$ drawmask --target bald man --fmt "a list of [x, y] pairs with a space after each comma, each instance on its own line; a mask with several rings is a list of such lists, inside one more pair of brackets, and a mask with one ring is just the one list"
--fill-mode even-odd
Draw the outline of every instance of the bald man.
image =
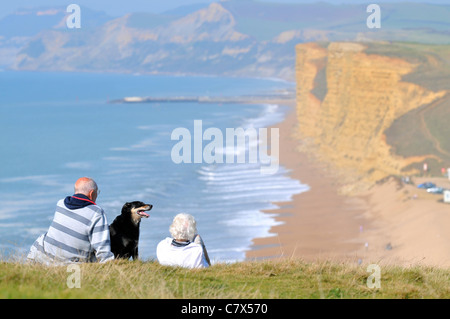
[[96, 183], [93, 179], [86, 177], [82, 177], [76, 181], [74, 189], [74, 195], [61, 200], [57, 203], [55, 215], [47, 233], [40, 236], [33, 244], [27, 257], [29, 261], [33, 261], [45, 264], [51, 264], [81, 262], [104, 262], [115, 259], [110, 247], [110, 234], [106, 216], [102, 208], [95, 203], [98, 195], [98, 187]]

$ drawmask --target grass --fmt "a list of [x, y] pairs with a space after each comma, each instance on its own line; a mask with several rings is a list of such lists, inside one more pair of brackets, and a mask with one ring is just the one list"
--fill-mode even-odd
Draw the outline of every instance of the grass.
[[49, 267], [12, 262], [0, 262], [0, 298], [82, 298], [86, 299], [107, 298], [124, 298], [133, 299], [137, 298], [228, 299], [315, 299], [324, 298], [331, 299], [350, 298], [354, 299], [387, 298], [450, 298], [450, 269], [446, 269], [418, 266], [406, 268], [394, 266], [381, 266], [381, 288], [368, 288], [367, 283], [368, 278], [372, 273], [367, 271], [367, 265], [360, 266], [334, 262], [323, 262], [309, 263], [298, 260], [271, 260], [235, 263], [231, 264], [216, 264], [207, 269], [197, 269], [193, 270], [162, 266], [152, 261], [115, 261], [104, 264], [80, 264], [80, 288], [69, 288], [67, 282], [74, 273], [69, 271], [65, 266]]

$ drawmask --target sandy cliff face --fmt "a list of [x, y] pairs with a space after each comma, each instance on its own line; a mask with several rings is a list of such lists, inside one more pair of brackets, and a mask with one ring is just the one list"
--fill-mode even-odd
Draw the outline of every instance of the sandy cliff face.
[[296, 45], [297, 113], [299, 123], [298, 134], [303, 141], [303, 150], [312, 151], [319, 159], [329, 163], [339, 172], [345, 185], [340, 189], [345, 193], [363, 189], [391, 174], [406, 174], [400, 170], [413, 162], [423, 160], [423, 158], [403, 158], [394, 154], [385, 140], [384, 131], [399, 117], [411, 110], [430, 103], [445, 95], [445, 91], [433, 92], [415, 84], [402, 81], [402, 76], [413, 71], [416, 66], [401, 59], [377, 55], [366, 54], [364, 45], [357, 43], [331, 43], [325, 46], [319, 46], [316, 42]]

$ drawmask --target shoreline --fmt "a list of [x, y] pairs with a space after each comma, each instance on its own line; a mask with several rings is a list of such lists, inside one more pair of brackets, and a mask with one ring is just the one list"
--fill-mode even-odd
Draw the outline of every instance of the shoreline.
[[[312, 159], [306, 154], [297, 150], [300, 142], [294, 134], [297, 124], [295, 100], [288, 103], [280, 101], [280, 105], [286, 105], [291, 108], [282, 123], [274, 125], [280, 129], [280, 164], [290, 172], [289, 176], [311, 187], [308, 191], [294, 195], [289, 202], [273, 203], [279, 208], [262, 212], [272, 214], [279, 225], [271, 227], [272, 237], [254, 238], [250, 250], [246, 251], [246, 260], [275, 259], [293, 258], [308, 261], [332, 261], [365, 264], [371, 263], [409, 266], [418, 264], [430, 266], [450, 267], [450, 204], [442, 204], [442, 197], [419, 189], [414, 185], [404, 184], [392, 178], [382, 183], [373, 186], [369, 191], [351, 196], [338, 194], [339, 183], [337, 177], [326, 175], [330, 167]], [[443, 187], [450, 189], [450, 180], [442, 177], [416, 177], [412, 180], [417, 184], [430, 180]]]
[[298, 141], [292, 136], [297, 122], [296, 119], [295, 100], [281, 105], [287, 105], [291, 108], [283, 122], [276, 125], [280, 130], [280, 164], [290, 171], [290, 177], [296, 179], [310, 187], [308, 191], [293, 195], [292, 200], [288, 202], [273, 203], [280, 208], [263, 212], [277, 215], [274, 219], [282, 225], [273, 226], [270, 231], [274, 236], [254, 239], [251, 249], [246, 252], [246, 260], [273, 258], [301, 258], [305, 260], [314, 261], [318, 259], [354, 259], [354, 254], [362, 244], [354, 239], [359, 235], [359, 226], [369, 223], [362, 216], [361, 199], [350, 199], [338, 194], [333, 178], [324, 174], [324, 166], [319, 163], [313, 163], [306, 154], [300, 153], [297, 149]]

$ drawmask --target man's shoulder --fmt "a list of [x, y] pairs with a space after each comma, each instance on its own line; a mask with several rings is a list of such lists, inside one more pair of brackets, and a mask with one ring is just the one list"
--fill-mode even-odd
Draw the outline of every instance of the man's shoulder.
[[65, 205], [65, 199], [61, 199], [57, 202], [57, 206], [72, 212], [80, 212], [78, 213], [85, 212], [90, 212], [96, 215], [96, 214], [105, 215], [105, 210], [104, 212], [103, 208], [96, 204], [89, 205], [85, 207], [77, 209], [71, 209]]
[[97, 205], [90, 205], [85, 208], [88, 208], [92, 210], [97, 213], [102, 214], [104, 214], [105, 213], [103, 209], [103, 207], [102, 209], [99, 205], [95, 204]]

